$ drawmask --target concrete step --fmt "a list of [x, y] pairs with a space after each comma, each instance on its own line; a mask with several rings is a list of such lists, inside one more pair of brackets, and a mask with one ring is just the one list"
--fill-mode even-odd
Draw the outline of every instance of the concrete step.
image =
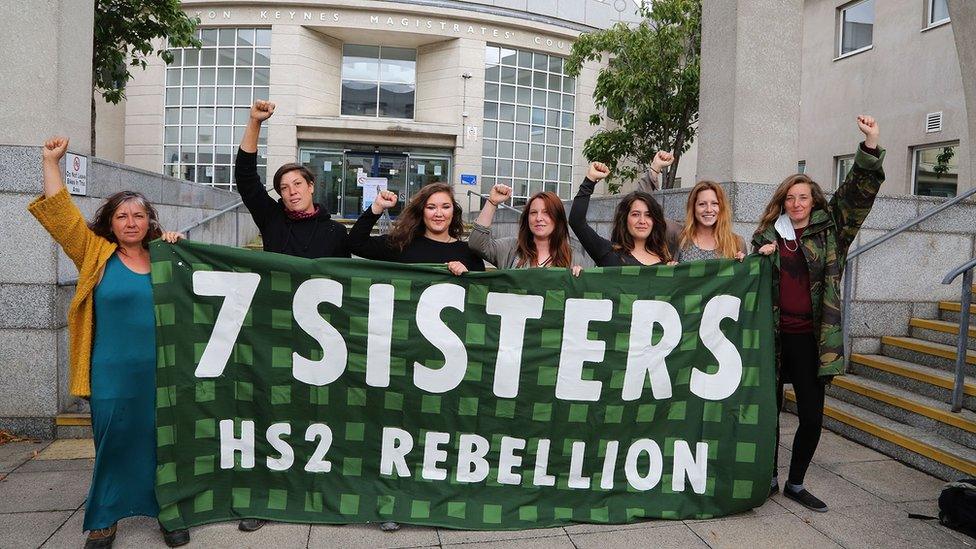
[[[911, 336], [916, 338], [948, 345], [956, 346], [960, 329], [958, 321], [952, 322], [941, 320], [936, 320], [912, 318], [909, 323]], [[976, 322], [971, 321], [968, 332], [967, 347], [972, 350], [976, 350]]]
[[[854, 353], [851, 357], [849, 365], [849, 372], [865, 378], [874, 380], [946, 403], [950, 402], [954, 383], [954, 373], [887, 356]], [[976, 377], [965, 377], [963, 391], [963, 406], [970, 410], [976, 410]]]
[[[911, 362], [941, 369], [946, 371], [955, 372], [956, 347], [909, 337], [883, 336], [881, 340], [881, 348], [882, 354]], [[976, 351], [967, 351], [966, 361], [966, 375], [970, 375], [975, 372], [971, 365], [976, 365]]]
[[55, 438], [60, 439], [92, 438], [91, 417], [89, 413], [62, 413], [55, 417]]
[[[954, 480], [961, 477], [976, 475], [976, 450], [956, 443], [929, 431], [899, 422], [834, 398], [827, 395], [824, 411], [825, 415], [824, 424], [828, 429], [932, 475], [945, 480]], [[791, 389], [785, 393], [787, 408], [795, 412], [795, 396]]]
[[[960, 319], [961, 306], [960, 302], [946, 301], [941, 301], [939, 304], [939, 315], [940, 319], [958, 323]], [[976, 304], [971, 304], [970, 310], [971, 326], [974, 321], [972, 316], [976, 314]]]
[[828, 388], [828, 394], [840, 400], [900, 422], [924, 429], [970, 448], [976, 448], [976, 412], [964, 409], [957, 413], [950, 412], [950, 403], [939, 401], [873, 380], [853, 375], [837, 376]]

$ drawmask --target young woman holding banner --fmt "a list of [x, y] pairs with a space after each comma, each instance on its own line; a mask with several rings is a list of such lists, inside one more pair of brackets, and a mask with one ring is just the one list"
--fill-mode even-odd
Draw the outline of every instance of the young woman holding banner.
[[676, 254], [675, 231], [670, 232], [661, 207], [651, 195], [642, 191], [634, 191], [624, 196], [616, 209], [610, 240], [600, 237], [586, 220], [590, 197], [593, 193], [596, 182], [609, 176], [608, 166], [598, 162], [592, 162], [573, 202], [569, 217], [569, 224], [585, 250], [598, 266], [649, 265], [672, 262]]
[[581, 271], [581, 267], [572, 265], [572, 252], [569, 241], [567, 217], [562, 202], [556, 194], [551, 192], [539, 192], [531, 197], [524, 208], [519, 220], [517, 236], [498, 239], [492, 238], [491, 225], [498, 206], [510, 198], [512, 189], [504, 184], [495, 184], [491, 190], [487, 201], [475, 222], [468, 244], [479, 256], [501, 269], [519, 268], [558, 267], [571, 268], [576, 276]]
[[444, 263], [455, 276], [468, 271], [484, 271], [484, 262], [461, 239], [464, 231], [460, 205], [455, 200], [452, 187], [444, 183], [433, 183], [423, 187], [407, 204], [395, 222], [389, 235], [370, 236], [370, 232], [385, 210], [394, 206], [397, 201], [396, 193], [389, 191], [380, 191], [370, 207], [362, 213], [350, 231], [349, 246], [353, 254], [368, 259], [405, 263]]
[[[760, 254], [773, 255], [775, 270], [773, 295], [778, 309], [777, 339], [779, 384], [777, 394], [777, 407], [782, 408], [783, 383], [791, 383], [795, 394], [799, 426], [794, 437], [788, 480], [783, 489], [784, 495], [815, 511], [827, 512], [827, 505], [808, 491], [803, 484], [806, 472], [818, 445], [822, 425], [826, 384], [836, 375], [843, 374], [845, 365], [840, 304], [841, 284], [848, 249], [871, 208], [885, 176], [882, 167], [885, 151], [878, 146], [879, 128], [872, 116], [857, 116], [857, 125], [865, 138], [856, 151], [854, 164], [843, 183], [828, 202], [818, 184], [803, 174], [790, 175], [775, 190], [753, 237], [753, 246]], [[779, 491], [778, 480], [774, 471], [770, 493]]]
[[[157, 516], [159, 511], [154, 492], [156, 461], [155, 401], [156, 393], [155, 373], [156, 363], [155, 323], [150, 275], [149, 241], [161, 237], [172, 244], [183, 235], [161, 230], [155, 208], [139, 193], [124, 190], [107, 198], [88, 225], [63, 184], [59, 162], [68, 149], [68, 138], [58, 137], [47, 140], [42, 147], [44, 194], [27, 207], [76, 265], [79, 272], [77, 287], [68, 312], [69, 342], [69, 389], [71, 394], [89, 399], [95, 447], [95, 465], [85, 511], [84, 529], [90, 532], [85, 544], [86, 549], [111, 548], [117, 533], [117, 520], [132, 516]], [[163, 531], [165, 543], [173, 548], [190, 542], [188, 530]]]
[[731, 211], [729, 203], [722, 187], [713, 181], [701, 181], [695, 185], [689, 194], [686, 206], [685, 224], [679, 236], [679, 250], [677, 260], [681, 262], [721, 258], [743, 260], [746, 254], [746, 247], [744, 239], [732, 231]]

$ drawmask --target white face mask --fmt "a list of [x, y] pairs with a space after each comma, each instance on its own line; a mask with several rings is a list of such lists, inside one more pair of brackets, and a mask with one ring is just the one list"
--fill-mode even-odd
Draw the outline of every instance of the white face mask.
[[782, 213], [774, 224], [777, 234], [785, 240], [790, 241], [796, 241], [796, 236], [794, 227], [787, 213]]

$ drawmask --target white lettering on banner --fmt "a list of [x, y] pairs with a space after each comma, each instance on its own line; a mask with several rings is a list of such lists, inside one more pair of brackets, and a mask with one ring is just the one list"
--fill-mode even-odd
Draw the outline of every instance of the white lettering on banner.
[[[621, 394], [623, 401], [640, 400], [645, 379], [649, 379], [654, 400], [671, 398], [672, 388], [666, 360], [677, 347], [683, 330], [678, 312], [667, 302], [652, 300], [635, 300], [632, 305], [627, 360]], [[458, 387], [467, 372], [468, 356], [464, 341], [440, 317], [447, 307], [464, 313], [466, 288], [451, 282], [426, 287], [418, 300], [413, 324], [422, 336], [445, 357], [440, 368], [414, 361], [413, 383], [417, 388], [433, 393], [445, 393]], [[318, 310], [322, 303], [343, 307], [343, 284], [331, 279], [309, 279], [301, 283], [293, 296], [292, 311], [296, 324], [322, 347], [323, 357], [315, 361], [292, 352], [292, 375], [296, 380], [315, 386], [329, 385], [345, 373], [349, 355], [344, 337]], [[611, 321], [614, 303], [608, 299], [568, 298], [564, 304], [562, 336], [554, 393], [557, 399], [572, 401], [599, 401], [603, 382], [583, 379], [583, 364], [603, 362], [607, 342], [588, 338], [590, 323]], [[222, 375], [230, 358], [261, 280], [260, 274], [217, 271], [195, 271], [192, 278], [195, 295], [225, 297], [194, 375], [199, 378], [212, 378]], [[492, 393], [499, 398], [515, 398], [518, 394], [527, 321], [542, 319], [544, 304], [543, 296], [488, 292], [484, 312], [491, 317], [498, 317], [498, 340]], [[735, 344], [724, 335], [720, 325], [725, 318], [737, 322], [742, 299], [729, 295], [713, 296], [705, 305], [697, 335], [718, 362], [718, 369], [710, 375], [700, 368], [691, 368], [690, 391], [704, 400], [722, 400], [734, 394], [742, 383], [742, 359]], [[379, 283], [370, 285], [366, 341], [366, 385], [373, 387], [389, 387], [395, 306], [395, 286]], [[651, 343], [657, 325], [664, 332], [656, 344]]]
[[294, 452], [292, 448], [286, 441], [280, 437], [291, 434], [291, 427], [289, 423], [276, 423], [269, 426], [266, 432], [266, 437], [269, 443], [280, 455], [277, 459], [270, 456], [266, 457], [266, 464], [268, 469], [274, 471], [284, 471], [289, 469], [294, 463]]
[[514, 452], [524, 450], [526, 446], [526, 439], [505, 436], [501, 438], [501, 447], [499, 451], [499, 457], [497, 478], [498, 484], [511, 485], [519, 485], [522, 480], [522, 475], [513, 471], [514, 468], [521, 467], [522, 461], [522, 456]]
[[488, 476], [490, 468], [486, 456], [490, 448], [490, 442], [479, 434], [460, 434], [458, 450], [458, 465], [456, 469], [456, 481], [466, 483], [475, 483], [484, 481]]
[[708, 374], [696, 368], [692, 370], [689, 389], [694, 394], [704, 399], [713, 400], [722, 400], [732, 395], [738, 388], [741, 382], [742, 370], [741, 356], [733, 343], [726, 338], [720, 327], [720, 322], [726, 318], [738, 321], [741, 299], [730, 295], [720, 295], [709, 300], [703, 311], [699, 334], [703, 344], [717, 359], [719, 368], [714, 374]]
[[389, 284], [372, 284], [369, 291], [369, 308], [367, 324], [366, 384], [375, 387], [388, 387], [390, 382], [390, 368], [395, 287]]
[[220, 442], [220, 469], [232, 469], [235, 465], [234, 457], [236, 452], [241, 452], [241, 468], [250, 469], [255, 466], [255, 455], [254, 448], [255, 438], [254, 434], [255, 424], [252, 420], [241, 420], [241, 438], [234, 437], [234, 419], [224, 419], [219, 422]]
[[696, 447], [696, 455], [692, 456], [690, 448], [686, 440], [676, 440], [674, 446], [673, 456], [674, 462], [674, 471], [672, 477], [672, 491], [681, 492], [685, 491], [685, 477], [689, 481], [695, 493], [701, 494], [705, 493], [707, 478], [707, 466], [708, 444], [704, 442], [697, 442]]
[[332, 430], [327, 425], [319, 423], [313, 423], [307, 428], [304, 439], [309, 442], [319, 439], [320, 441], [311, 457], [303, 469], [307, 472], [330, 472], [332, 465], [330, 461], [324, 459], [331, 445], [333, 438]]
[[214, 271], [195, 271], [192, 277], [193, 291], [196, 295], [225, 297], [215, 321], [214, 327], [195, 372], [196, 377], [207, 378], [218, 377], [222, 374], [231, 355], [244, 321], [261, 279], [260, 274]]
[[444, 354], [445, 360], [444, 365], [439, 368], [431, 368], [418, 362], [414, 362], [414, 383], [418, 388], [434, 393], [444, 393], [457, 387], [464, 377], [467, 367], [467, 351], [463, 342], [444, 322], [440, 317], [441, 310], [449, 307], [463, 312], [466, 292], [465, 288], [455, 284], [444, 283], [430, 286], [421, 294], [416, 307], [416, 325], [421, 334]]
[[[493, 453], [493, 443], [486, 437], [473, 433], [459, 433], [456, 447], [451, 445], [452, 433], [429, 431], [424, 435], [420, 472], [424, 480], [447, 481], [454, 450], [454, 479], [460, 483], [479, 483], [487, 480], [492, 468], [489, 456], [496, 455], [497, 484], [512, 486], [555, 486], [557, 476], [548, 472], [551, 441], [547, 439], [539, 439], [533, 450], [526, 439], [493, 433], [493, 439], [498, 441]], [[567, 479], [567, 488], [577, 490], [596, 490], [591, 474], [600, 473], [599, 490], [614, 490], [618, 468], [622, 465], [627, 484], [634, 490], [645, 491], [655, 488], [663, 477], [665, 465], [661, 447], [652, 439], [638, 439], [630, 443], [621, 465], [619, 440], [589, 442], [605, 449], [604, 456], [595, 462], [587, 460], [587, 441], [573, 441], [568, 470], [561, 472]], [[696, 442], [694, 455], [687, 441], [678, 439], [673, 442], [670, 489], [674, 492], [686, 492], [688, 484], [696, 495], [705, 493], [707, 480], [708, 442]], [[234, 469], [236, 453], [240, 453], [239, 467], [252, 470], [255, 466], [255, 421], [240, 419], [240, 436], [235, 436], [235, 419], [221, 419], [219, 423], [220, 469]], [[407, 461], [414, 449], [414, 436], [403, 428], [382, 427], [379, 466], [379, 474], [390, 477], [411, 477], [412, 464]], [[269, 471], [287, 471], [294, 466], [295, 451], [287, 439], [293, 427], [285, 421], [268, 425], [265, 435], [268, 445], [279, 456], [267, 455], [264, 461]], [[312, 473], [333, 473], [333, 463], [325, 458], [333, 445], [333, 430], [325, 423], [312, 423], [306, 429], [303, 440], [316, 446], [303, 470]], [[531, 478], [521, 470], [528, 457], [534, 462]], [[648, 456], [646, 470], [638, 470], [644, 452]], [[343, 456], [348, 447], [338, 451]]]
[[318, 308], [321, 303], [329, 303], [338, 307], [342, 307], [342, 285], [338, 281], [327, 279], [309, 279], [301, 284], [296, 291], [293, 300], [293, 314], [297, 324], [323, 348], [323, 357], [317, 361], [302, 357], [297, 351], [292, 354], [292, 368], [294, 379], [313, 385], [320, 386], [328, 384], [338, 379], [345, 370], [347, 359], [347, 349], [342, 335], [319, 313]]
[[486, 300], [486, 313], [500, 317], [499, 341], [494, 378], [493, 391], [496, 396], [503, 398], [513, 398], [517, 396], [521, 367], [521, 362], [524, 340], [525, 326], [527, 319], [541, 319], [544, 303], [544, 297], [536, 295], [525, 295], [490, 292]]
[[380, 474], [389, 476], [393, 474], [394, 466], [398, 477], [407, 477], [411, 476], [410, 470], [406, 463], [406, 455], [413, 449], [413, 438], [410, 433], [400, 428], [384, 427], [382, 432]]
[[[645, 378], [649, 377], [653, 396], [657, 399], [664, 399], [672, 397], [672, 388], [665, 361], [666, 358], [680, 342], [682, 329], [679, 314], [671, 304], [663, 301], [637, 300], [632, 304], [632, 318], [628, 354], [621, 398], [627, 402], [641, 398]], [[655, 325], [663, 328], [663, 336], [657, 344], [651, 344]]]
[[[650, 439], [640, 439], [631, 444], [626, 457], [625, 466], [625, 475], [630, 486], [639, 491], [645, 491], [653, 489], [660, 481], [663, 469], [663, 457], [660, 448], [656, 442]], [[637, 462], [641, 453], [647, 453], [649, 458], [648, 471], [643, 475], [637, 470]]]
[[584, 362], [603, 362], [607, 343], [588, 339], [589, 322], [594, 321], [608, 321], [612, 318], [613, 308], [612, 301], [607, 299], [599, 300], [572, 298], [565, 300], [564, 325], [555, 392], [557, 398], [565, 400], [576, 400], [595, 401], [599, 400], [602, 384], [599, 380], [582, 380], [582, 369]]

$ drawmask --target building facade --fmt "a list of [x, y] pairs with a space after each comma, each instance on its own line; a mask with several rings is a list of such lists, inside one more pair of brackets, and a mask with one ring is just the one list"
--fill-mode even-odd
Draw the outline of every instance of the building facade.
[[229, 189], [233, 182], [233, 160], [253, 100], [268, 99], [278, 104], [259, 141], [259, 167], [265, 174], [288, 162], [302, 161], [317, 177], [316, 199], [340, 217], [355, 218], [369, 199], [372, 184], [385, 185], [406, 200], [423, 185], [437, 180], [455, 183], [461, 205], [479, 207], [467, 190], [482, 192], [497, 182], [513, 186], [515, 206], [537, 191], [551, 190], [568, 200], [587, 167], [580, 150], [596, 129], [589, 125], [597, 67], [590, 66], [577, 78], [566, 76], [563, 62], [579, 34], [637, 18], [634, 0], [471, 1], [416, 0], [409, 2], [358, 0], [287, 2], [186, 1], [185, 11], [200, 18], [201, 49], [176, 50], [176, 61], [168, 67], [156, 59], [128, 85], [126, 102], [121, 107], [99, 106], [99, 155], [148, 170]]

